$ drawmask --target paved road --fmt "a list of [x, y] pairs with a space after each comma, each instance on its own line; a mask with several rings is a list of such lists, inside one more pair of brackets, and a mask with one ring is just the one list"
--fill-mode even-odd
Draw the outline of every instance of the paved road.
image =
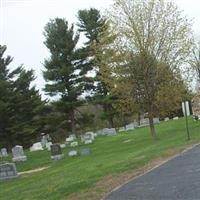
[[200, 200], [200, 144], [192, 149], [175, 158], [174, 158], [163, 165], [146, 174], [131, 181], [117, 190], [113, 192], [107, 196], [106, 200]]

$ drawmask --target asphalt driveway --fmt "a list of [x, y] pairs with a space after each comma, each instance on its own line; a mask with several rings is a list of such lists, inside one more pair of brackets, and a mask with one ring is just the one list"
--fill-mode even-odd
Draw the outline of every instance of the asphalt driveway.
[[166, 163], [155, 169], [151, 171], [146, 174], [135, 179], [126, 184], [117, 190], [109, 194], [105, 200], [200, 200], [200, 145], [198, 145], [179, 156], [174, 158]]

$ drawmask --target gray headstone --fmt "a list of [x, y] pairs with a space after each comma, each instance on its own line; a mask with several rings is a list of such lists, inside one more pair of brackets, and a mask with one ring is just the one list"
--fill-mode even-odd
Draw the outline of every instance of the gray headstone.
[[110, 128], [105, 128], [104, 130], [104, 134], [108, 136], [113, 136], [117, 134], [116, 131], [116, 130], [117, 129], [113, 128], [108, 129]]
[[3, 180], [17, 177], [18, 175], [15, 164], [13, 163], [0, 163], [0, 180]]
[[55, 160], [59, 160], [63, 158], [64, 156], [62, 152], [62, 150], [59, 144], [52, 144], [51, 147], [51, 158]]
[[160, 122], [159, 118], [153, 118], [154, 125], [155, 124], [161, 123]]
[[11, 159], [15, 162], [22, 161], [26, 161], [27, 159], [27, 158], [24, 154], [23, 147], [18, 145], [12, 148], [12, 150], [13, 158]]
[[89, 144], [93, 143], [93, 140], [88, 139], [84, 141], [84, 144]]
[[91, 154], [91, 152], [89, 148], [85, 148], [80, 150], [80, 155], [82, 156], [86, 156]]
[[169, 117], [167, 117], [163, 120], [165, 121], [169, 121]]
[[78, 154], [79, 153], [75, 150], [71, 150], [70, 152], [69, 150], [68, 156], [73, 157], [73, 156], [77, 156]]
[[1, 156], [4, 157], [8, 157], [8, 153], [6, 148], [2, 148], [1, 151]]
[[147, 118], [143, 118], [145, 119], [141, 119], [140, 123], [140, 127], [148, 126], [149, 124], [149, 119]]
[[129, 123], [131, 124], [126, 125], [126, 129], [127, 131], [130, 130], [134, 130], [135, 126], [134, 128], [134, 123]]

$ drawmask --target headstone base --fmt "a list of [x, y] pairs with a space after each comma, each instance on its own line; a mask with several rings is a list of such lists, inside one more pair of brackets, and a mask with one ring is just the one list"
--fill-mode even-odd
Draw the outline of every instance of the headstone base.
[[27, 157], [25, 156], [21, 156], [19, 157], [13, 157], [12, 160], [13, 162], [17, 162], [26, 161], [27, 159]]

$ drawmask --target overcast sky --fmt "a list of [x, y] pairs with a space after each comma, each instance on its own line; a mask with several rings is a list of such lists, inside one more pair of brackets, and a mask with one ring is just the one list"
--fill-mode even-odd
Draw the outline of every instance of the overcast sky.
[[[38, 77], [35, 81], [37, 88], [41, 90], [44, 86], [44, 82], [41, 71], [43, 68], [42, 64], [44, 59], [48, 57], [48, 52], [46, 48], [43, 43], [44, 39], [43, 35], [44, 25], [48, 22], [50, 18], [60, 17], [65, 18], [71, 23], [76, 23], [76, 19], [77, 11], [81, 9], [94, 7], [98, 9], [103, 10], [108, 7], [112, 4], [113, 0], [0, 0], [0, 45], [7, 45], [7, 54], [13, 56], [14, 60], [11, 65], [11, 69], [22, 64], [28, 69], [33, 68], [35, 71], [35, 75]], [[178, 5], [190, 19], [193, 19], [194, 25], [194, 30], [196, 36], [200, 35], [200, 15], [199, 11], [200, 5], [200, 1], [196, 0], [174, 0]]]

